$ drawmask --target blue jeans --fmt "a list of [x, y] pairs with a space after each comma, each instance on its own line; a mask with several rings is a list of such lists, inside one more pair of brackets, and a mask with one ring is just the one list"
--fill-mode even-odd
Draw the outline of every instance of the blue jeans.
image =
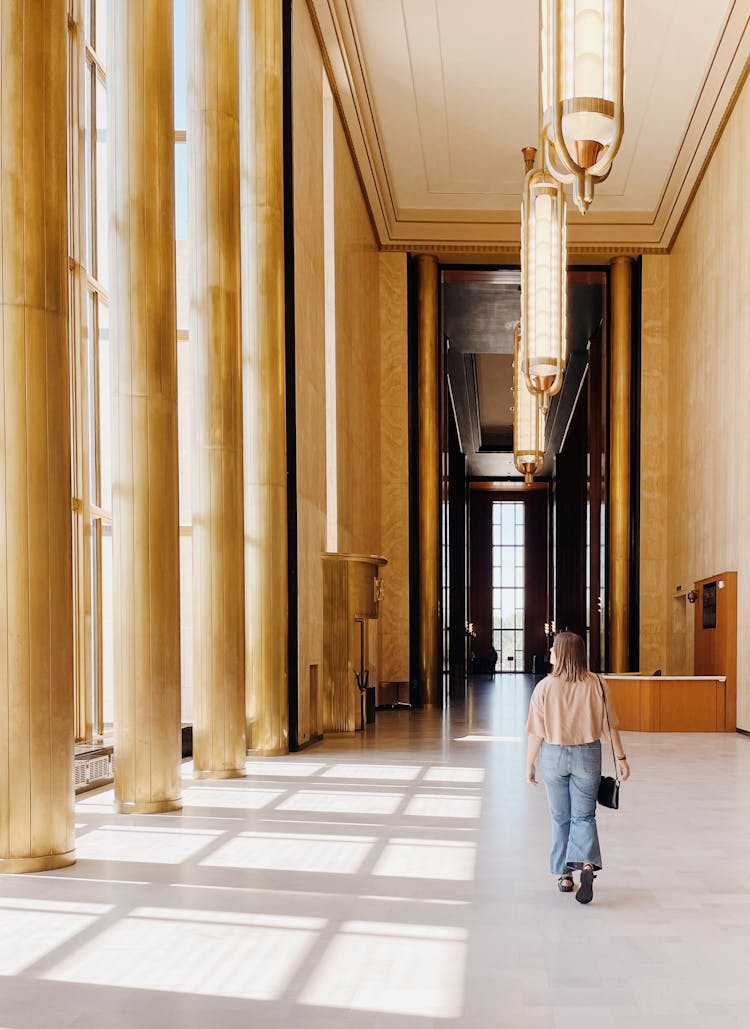
[[550, 872], [559, 875], [590, 862], [596, 870], [602, 867], [596, 820], [596, 803], [601, 774], [601, 745], [598, 741], [574, 746], [562, 746], [543, 743], [540, 758], [540, 775], [545, 785], [552, 824], [552, 846], [550, 858]]

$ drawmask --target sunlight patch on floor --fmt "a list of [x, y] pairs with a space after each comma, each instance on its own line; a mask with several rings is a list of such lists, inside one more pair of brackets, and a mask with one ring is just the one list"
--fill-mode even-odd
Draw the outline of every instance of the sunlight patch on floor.
[[345, 874], [356, 874], [375, 841], [373, 837], [307, 834], [246, 832], [229, 841], [201, 862], [203, 866]]
[[230, 912], [140, 908], [65, 958], [43, 977], [51, 980], [247, 999], [270, 1000], [278, 998], [313, 945], [324, 923], [322, 919], [256, 915]]
[[311, 976], [300, 997], [300, 1004], [435, 1018], [454, 1018], [460, 1016], [465, 972], [467, 937], [465, 930], [448, 927], [385, 923], [345, 922]]

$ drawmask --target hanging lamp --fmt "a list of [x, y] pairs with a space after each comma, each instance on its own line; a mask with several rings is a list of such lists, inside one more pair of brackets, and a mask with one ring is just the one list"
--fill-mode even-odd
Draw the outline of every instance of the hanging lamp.
[[542, 169], [535, 169], [528, 147], [524, 154], [527, 168], [521, 210], [521, 331], [523, 342], [523, 370], [529, 392], [539, 396], [542, 410], [546, 414], [550, 400], [561, 388], [565, 363], [567, 270], [566, 231], [566, 202], [562, 185]]
[[545, 441], [544, 437], [545, 423], [539, 396], [529, 391], [523, 369], [524, 357], [520, 324], [516, 324], [514, 344], [513, 411], [513, 431], [514, 463], [517, 470], [523, 475], [527, 484], [531, 483], [535, 474], [540, 473], [544, 460]]
[[542, 144], [542, 165], [560, 182], [573, 185], [573, 197], [577, 207], [584, 215], [593, 199], [595, 185], [607, 177], [622, 140], [623, 126], [624, 52], [624, 0], [540, 0], [540, 136]]

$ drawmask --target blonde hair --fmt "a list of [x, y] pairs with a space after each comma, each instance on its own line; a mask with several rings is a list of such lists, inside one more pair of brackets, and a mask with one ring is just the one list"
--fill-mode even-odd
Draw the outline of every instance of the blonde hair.
[[583, 637], [571, 632], [561, 632], [554, 637], [553, 647], [555, 652], [555, 662], [552, 674], [567, 681], [576, 682], [584, 680], [589, 673], [587, 653]]

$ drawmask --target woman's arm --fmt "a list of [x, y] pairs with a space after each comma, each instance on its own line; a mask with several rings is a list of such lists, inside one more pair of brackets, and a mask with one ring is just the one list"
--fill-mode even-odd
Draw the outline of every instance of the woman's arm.
[[629, 778], [630, 774], [629, 764], [627, 760], [620, 735], [619, 730], [613, 727], [610, 731], [611, 740], [615, 750], [615, 755], [617, 766], [618, 775], [620, 779], [625, 780]]
[[526, 776], [527, 782], [534, 785], [538, 785], [538, 781], [535, 774], [535, 760], [541, 747], [543, 741], [543, 737], [531, 734], [528, 735], [528, 740], [526, 764]]

